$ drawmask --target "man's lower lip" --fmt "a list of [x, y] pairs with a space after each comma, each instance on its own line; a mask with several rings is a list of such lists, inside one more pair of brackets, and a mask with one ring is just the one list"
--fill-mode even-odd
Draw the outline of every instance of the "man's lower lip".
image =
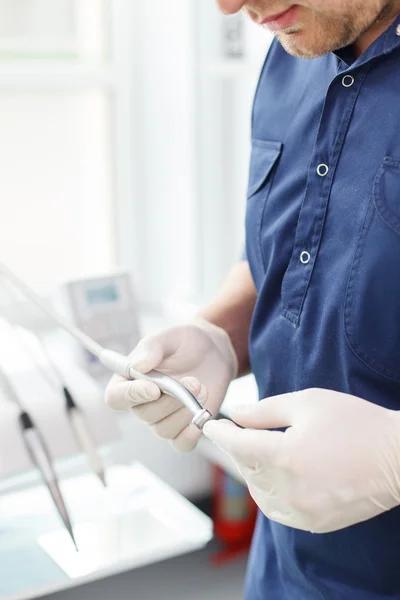
[[296, 24], [297, 18], [297, 10], [298, 6], [296, 4], [279, 16], [272, 21], [265, 23], [269, 30], [273, 32], [281, 31], [289, 28]]

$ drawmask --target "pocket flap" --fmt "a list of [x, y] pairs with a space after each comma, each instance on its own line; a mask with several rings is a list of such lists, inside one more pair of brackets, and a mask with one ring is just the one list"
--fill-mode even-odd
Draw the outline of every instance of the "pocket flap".
[[386, 223], [391, 228], [400, 235], [400, 159], [389, 157], [385, 157], [382, 165], [377, 174], [374, 184], [373, 196], [376, 209], [381, 217]]
[[260, 189], [266, 181], [282, 151], [282, 143], [278, 142], [257, 140], [253, 140], [250, 167], [250, 171], [248, 191], [248, 197], [250, 197]]

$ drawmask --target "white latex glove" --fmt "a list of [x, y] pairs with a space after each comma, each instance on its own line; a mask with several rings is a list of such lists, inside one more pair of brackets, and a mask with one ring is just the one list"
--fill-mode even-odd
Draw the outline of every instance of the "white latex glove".
[[[204, 434], [232, 457], [247, 483], [250, 493], [263, 513], [272, 520], [295, 528], [317, 533], [324, 533], [338, 530], [369, 519], [400, 504], [400, 413], [386, 409], [351, 395], [320, 389], [311, 389], [300, 392], [269, 398], [255, 405], [244, 406], [234, 410], [231, 415], [236, 422], [250, 429], [241, 430], [228, 421], [208, 422], [204, 429]], [[264, 429], [289, 427], [284, 433]]]
[[[202, 319], [197, 319], [190, 323], [171, 328], [143, 339], [130, 356], [133, 369], [144, 374], [155, 369], [178, 380], [190, 390], [213, 416], [217, 413], [223, 401], [230, 383], [237, 373], [237, 358], [228, 334], [222, 329]], [[115, 410], [132, 410], [136, 416], [147, 423], [159, 437], [171, 440], [177, 450], [183, 452], [193, 450], [202, 434], [191, 422], [193, 415], [177, 399], [162, 393], [156, 384], [142, 380], [129, 381], [118, 375], [114, 375], [106, 391], [106, 400], [109, 407]]]

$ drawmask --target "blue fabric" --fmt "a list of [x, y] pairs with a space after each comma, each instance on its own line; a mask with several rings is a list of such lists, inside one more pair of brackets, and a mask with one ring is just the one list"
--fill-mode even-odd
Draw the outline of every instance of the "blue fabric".
[[[315, 386], [350, 393], [391, 409], [400, 409], [400, 38], [396, 33], [400, 18], [356, 61], [349, 48], [311, 61], [291, 57], [274, 41], [263, 70], [254, 102], [251, 161], [246, 222], [247, 255], [258, 293], [250, 337], [250, 355], [261, 398]], [[315, 535], [274, 524], [260, 514], [253, 542], [246, 587], [246, 600], [380, 600], [400, 597], [400, 508], [372, 520], [332, 534]], [[342, 81], [345, 74], [354, 77], [354, 83], [345, 88]], [[316, 172], [320, 163], [330, 168], [324, 177]]]

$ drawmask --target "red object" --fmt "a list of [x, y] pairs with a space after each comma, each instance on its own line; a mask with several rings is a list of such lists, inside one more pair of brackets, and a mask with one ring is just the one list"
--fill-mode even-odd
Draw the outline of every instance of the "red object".
[[213, 564], [220, 564], [249, 549], [254, 529], [257, 512], [257, 508], [246, 487], [239, 482], [219, 467], [215, 465], [214, 483], [213, 516], [215, 536], [222, 546], [222, 550], [212, 557]]

